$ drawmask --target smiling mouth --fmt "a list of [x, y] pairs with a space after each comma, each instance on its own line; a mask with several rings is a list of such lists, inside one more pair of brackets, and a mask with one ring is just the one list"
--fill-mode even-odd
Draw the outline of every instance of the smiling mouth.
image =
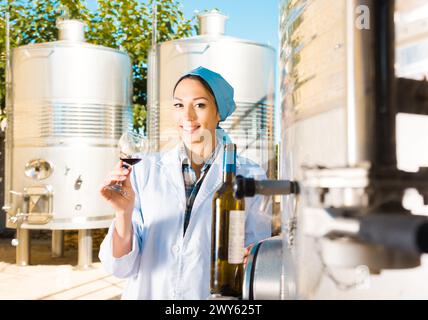
[[184, 132], [189, 134], [193, 133], [199, 129], [200, 128], [200, 124], [199, 126], [188, 127], [180, 126], [181, 130], [182, 128]]

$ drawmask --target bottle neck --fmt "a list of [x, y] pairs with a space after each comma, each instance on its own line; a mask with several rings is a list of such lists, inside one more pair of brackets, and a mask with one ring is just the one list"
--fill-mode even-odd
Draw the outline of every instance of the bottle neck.
[[224, 172], [223, 175], [223, 183], [229, 183], [229, 184], [233, 183], [233, 181], [235, 177], [236, 173], [234, 172]]
[[234, 178], [235, 178], [236, 172], [236, 146], [232, 144], [227, 144], [224, 149], [223, 164], [223, 182], [226, 183], [232, 183]]

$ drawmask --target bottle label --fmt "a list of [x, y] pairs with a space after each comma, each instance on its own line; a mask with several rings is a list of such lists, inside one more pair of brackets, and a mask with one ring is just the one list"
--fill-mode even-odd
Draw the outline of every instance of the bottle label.
[[232, 210], [229, 214], [229, 234], [228, 257], [228, 264], [238, 264], [243, 263], [244, 254], [245, 228], [245, 211], [237, 210]]

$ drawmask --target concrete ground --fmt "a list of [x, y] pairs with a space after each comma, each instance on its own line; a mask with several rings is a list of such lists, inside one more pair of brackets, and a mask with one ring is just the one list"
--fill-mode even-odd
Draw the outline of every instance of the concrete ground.
[[116, 278], [105, 272], [98, 258], [98, 249], [93, 251], [93, 264], [91, 268], [86, 270], [80, 270], [76, 268], [77, 260], [77, 248], [65, 248], [63, 258], [51, 258], [50, 239], [32, 239], [31, 246], [30, 266], [21, 267], [15, 264], [15, 248], [10, 244], [11, 239], [3, 237], [0, 241], [0, 300], [10, 299], [17, 300], [97, 300], [120, 299], [126, 280]]

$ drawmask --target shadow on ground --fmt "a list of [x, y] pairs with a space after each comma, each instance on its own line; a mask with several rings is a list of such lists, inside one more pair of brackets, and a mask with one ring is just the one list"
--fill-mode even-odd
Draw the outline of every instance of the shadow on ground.
[[[50, 232], [35, 231], [31, 230], [30, 259], [30, 265], [62, 265], [67, 264], [76, 266], [78, 261], [77, 238], [77, 232], [67, 231], [64, 237], [64, 255], [61, 257], [52, 257], [51, 246], [51, 239]], [[9, 231], [0, 235], [0, 261], [7, 263], [14, 264], [16, 261], [16, 248], [11, 243], [15, 233]], [[99, 246], [104, 237], [104, 233], [98, 232], [93, 234], [93, 262], [99, 262], [98, 254], [99, 250]]]

